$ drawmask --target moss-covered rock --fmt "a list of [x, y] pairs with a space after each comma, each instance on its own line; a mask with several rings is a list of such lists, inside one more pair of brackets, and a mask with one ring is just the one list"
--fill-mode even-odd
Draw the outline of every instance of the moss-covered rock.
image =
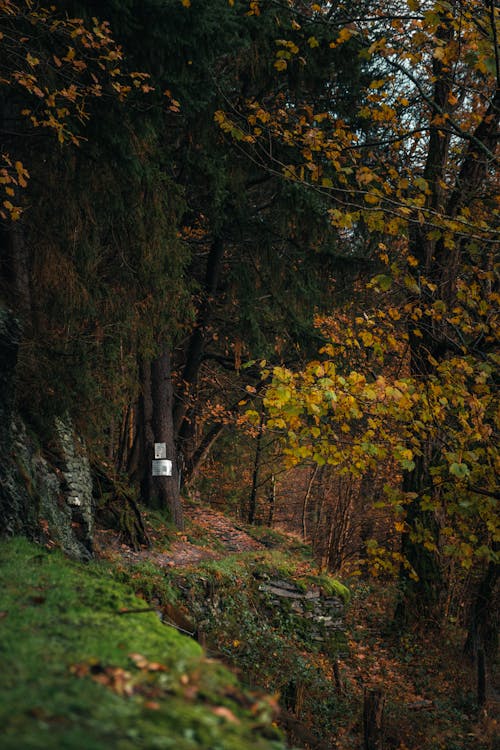
[[69, 554], [78, 559], [88, 559], [92, 552], [93, 513], [92, 504], [92, 482], [88, 460], [83, 445], [74, 432], [69, 418], [55, 420], [52, 430], [56, 461], [49, 462], [42, 454], [34, 436], [29, 434], [16, 408], [15, 394], [17, 357], [21, 333], [19, 325], [12, 313], [0, 305], [0, 535], [23, 535], [36, 540], [45, 534]]
[[199, 644], [162, 623], [150, 606], [130, 589], [115, 581], [111, 569], [93, 564], [84, 566], [21, 539], [0, 542], [0, 658], [3, 666], [0, 681], [0, 720], [2, 728], [2, 747], [6, 750], [60, 750], [134, 750], [138, 749], [213, 750], [278, 749], [284, 747], [272, 722], [273, 702], [242, 691], [233, 674], [205, 658]]

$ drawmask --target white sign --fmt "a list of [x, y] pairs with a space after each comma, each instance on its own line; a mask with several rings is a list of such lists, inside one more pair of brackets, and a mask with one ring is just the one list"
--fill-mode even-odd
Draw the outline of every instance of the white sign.
[[166, 459], [166, 443], [155, 443], [154, 446], [154, 455], [155, 459]]
[[172, 476], [172, 460], [160, 459], [162, 460], [152, 460], [152, 476]]

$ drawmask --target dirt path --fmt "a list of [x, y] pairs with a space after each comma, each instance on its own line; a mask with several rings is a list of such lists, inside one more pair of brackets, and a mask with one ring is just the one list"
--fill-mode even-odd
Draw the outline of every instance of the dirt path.
[[254, 539], [249, 535], [234, 521], [219, 512], [209, 508], [191, 505], [186, 510], [186, 517], [196, 525], [200, 527], [217, 541], [212, 550], [209, 546], [199, 546], [189, 541], [185, 533], [180, 533], [177, 541], [173, 542], [168, 550], [162, 551], [155, 549], [143, 549], [136, 551], [124, 544], [120, 543], [116, 532], [107, 530], [97, 530], [95, 534], [95, 549], [97, 557], [104, 558], [117, 555], [125, 560], [132, 562], [148, 561], [160, 567], [182, 567], [196, 564], [203, 560], [217, 559], [228, 553], [241, 552], [264, 549], [264, 545]]
[[200, 526], [211, 532], [225, 547], [227, 551], [234, 552], [242, 552], [260, 549], [263, 549], [264, 545], [254, 539], [241, 528], [238, 523], [219, 512], [214, 510], [198, 506], [191, 506], [188, 514], [190, 519]]

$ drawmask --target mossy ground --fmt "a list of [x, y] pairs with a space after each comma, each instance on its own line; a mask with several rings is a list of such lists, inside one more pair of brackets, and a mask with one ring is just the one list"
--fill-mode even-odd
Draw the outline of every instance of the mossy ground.
[[[316, 573], [308, 554], [274, 535], [272, 547], [230, 554], [184, 567], [160, 567], [147, 559], [134, 566], [129, 558], [116, 556], [112, 564], [75, 565], [57, 554], [18, 539], [0, 544], [0, 747], [9, 750], [130, 750], [134, 749], [225, 750], [284, 748], [271, 721], [278, 700], [282, 710], [278, 719], [295, 745], [350, 750], [361, 747], [363, 688], [373, 686], [384, 691], [387, 750], [497, 750], [498, 725], [490, 702], [487, 713], [480, 714], [474, 700], [474, 674], [461, 655], [462, 633], [447, 626], [436, 639], [425, 630], [398, 636], [391, 625], [395, 591], [392, 583], [352, 581], [344, 641], [326, 650], [314, 644], [286, 610], [278, 615], [261, 606], [260, 583], [275, 577], [291, 578], [300, 587], [319, 586], [325, 596], [340, 595], [347, 603], [348, 595], [334, 577]], [[161, 623], [154, 611], [120, 613], [123, 609], [161, 609], [166, 619], [203, 637], [210, 653], [237, 668], [242, 682], [268, 691], [275, 696], [267, 699], [241, 688], [235, 676], [216, 663], [208, 661], [197, 643]], [[171, 536], [178, 545], [179, 535], [161, 525], [158, 531], [151, 527], [162, 550]], [[214, 529], [188, 529], [212, 551]], [[335, 673], [335, 652], [344, 654]], [[213, 600], [214, 607], [208, 615], [203, 605]]]
[[242, 692], [232, 674], [205, 659], [199, 644], [162, 624], [154, 611], [131, 612], [148, 609], [148, 604], [135, 596], [133, 589], [118, 582], [106, 566], [73, 564], [60, 555], [20, 539], [0, 542], [0, 656], [1, 660], [0, 697], [1, 747], [5, 750], [84, 750], [134, 750], [138, 748], [189, 750], [239, 750], [252, 747], [264, 750], [283, 746], [271, 721], [272, 703]]

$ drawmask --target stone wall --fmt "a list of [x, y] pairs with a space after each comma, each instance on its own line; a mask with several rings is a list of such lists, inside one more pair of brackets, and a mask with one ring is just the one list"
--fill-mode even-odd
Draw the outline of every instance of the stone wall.
[[259, 590], [265, 594], [268, 606], [280, 610], [297, 618], [301, 622], [311, 641], [315, 641], [319, 644], [328, 643], [333, 640], [338, 642], [337, 633], [343, 632], [343, 618], [345, 610], [344, 601], [338, 596], [325, 594], [321, 587], [312, 585], [304, 588], [291, 580], [276, 578], [267, 581], [259, 585]]
[[316, 646], [318, 649], [336, 657], [347, 651], [343, 620], [345, 609], [345, 605], [341, 597], [328, 593], [320, 586], [312, 582], [304, 586], [292, 580], [283, 578], [271, 578], [259, 585], [259, 591], [264, 595], [267, 608], [271, 618], [276, 617], [287, 620], [298, 636], [310, 647]]
[[[305, 649], [322, 651], [336, 658], [347, 653], [347, 643], [344, 631], [345, 604], [342, 598], [325, 590], [319, 581], [297, 582], [289, 578], [264, 576], [260, 574], [249, 577], [241, 587], [245, 597], [242, 608], [249, 607], [255, 612], [259, 612], [262, 619], [279, 632], [293, 634], [294, 639], [303, 643]], [[189, 629], [204, 631], [220, 624], [223, 628], [228, 612], [228, 603], [236, 601], [237, 595], [233, 588], [235, 582], [193, 574], [192, 579], [187, 578], [179, 588], [184, 592], [187, 609], [193, 618]], [[229, 606], [232, 612], [235, 606]]]

